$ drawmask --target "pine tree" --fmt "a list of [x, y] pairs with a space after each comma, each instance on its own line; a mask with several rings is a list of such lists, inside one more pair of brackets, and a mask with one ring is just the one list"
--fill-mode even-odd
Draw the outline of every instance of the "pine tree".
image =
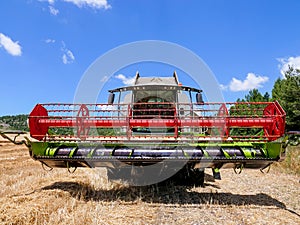
[[277, 79], [274, 85], [272, 92], [272, 99], [278, 101], [286, 112], [286, 130], [290, 131], [291, 130], [300, 130], [300, 70], [295, 69], [291, 67], [285, 73], [285, 79]]

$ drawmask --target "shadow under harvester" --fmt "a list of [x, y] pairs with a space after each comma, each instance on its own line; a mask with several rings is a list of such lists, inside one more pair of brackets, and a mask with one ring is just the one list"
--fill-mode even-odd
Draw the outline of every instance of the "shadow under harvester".
[[[87, 184], [79, 182], [54, 182], [53, 184], [43, 187], [42, 190], [60, 190], [69, 192], [72, 197], [84, 201], [105, 201], [110, 202], [119, 200], [127, 202], [133, 202], [138, 200], [147, 203], [170, 204], [178, 204], [193, 205], [198, 204], [225, 205], [248, 206], [246, 205], [267, 206], [274, 206], [282, 209], [286, 209], [285, 204], [263, 193], [255, 194], [247, 194], [243, 195], [239, 194], [226, 193], [198, 192], [192, 191], [188, 188], [183, 186], [174, 186], [156, 185], [137, 187], [119, 187], [108, 190], [96, 189]], [[172, 189], [172, 194], [170, 194], [170, 189]]]

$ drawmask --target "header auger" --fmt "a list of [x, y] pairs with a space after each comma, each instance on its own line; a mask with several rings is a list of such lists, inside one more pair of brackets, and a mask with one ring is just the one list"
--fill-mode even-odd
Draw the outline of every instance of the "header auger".
[[125, 168], [142, 167], [155, 164], [159, 165], [162, 169], [168, 164], [167, 169], [179, 170], [176, 165], [185, 162], [185, 167], [179, 171], [193, 179], [197, 178], [203, 183], [204, 168], [212, 168], [217, 179], [219, 175], [219, 168], [232, 168], [236, 169], [249, 168], [263, 169], [275, 162], [283, 159], [285, 154], [285, 141], [284, 137], [285, 123], [285, 113], [278, 102], [267, 102], [205, 103], [202, 98], [202, 91], [198, 89], [180, 85], [175, 72], [173, 77], [140, 77], [137, 73], [134, 85], [110, 90], [108, 104], [37, 104], [29, 115], [30, 136], [36, 141], [31, 141], [29, 148], [31, 157], [49, 167], [75, 167], [108, 167], [111, 177], [118, 177], [117, 173]]

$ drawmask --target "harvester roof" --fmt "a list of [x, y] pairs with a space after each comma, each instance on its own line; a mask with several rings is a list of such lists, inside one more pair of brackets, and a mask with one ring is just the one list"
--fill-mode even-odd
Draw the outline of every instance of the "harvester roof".
[[203, 91], [199, 89], [186, 86], [182, 86], [182, 84], [178, 81], [178, 77], [175, 71], [172, 77], [140, 77], [139, 73], [136, 74], [134, 84], [131, 86], [122, 87], [110, 90], [108, 91], [111, 92], [119, 92], [137, 90], [181, 90], [186, 91], [201, 92]]

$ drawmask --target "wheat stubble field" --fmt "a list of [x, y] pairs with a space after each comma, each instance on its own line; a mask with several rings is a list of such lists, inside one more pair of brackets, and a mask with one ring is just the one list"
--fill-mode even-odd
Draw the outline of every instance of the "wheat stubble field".
[[65, 169], [55, 169], [49, 172], [43, 170], [39, 163], [31, 159], [25, 146], [16, 146], [1, 140], [0, 145], [0, 172], [1, 176], [0, 183], [0, 224], [300, 224], [300, 177], [295, 175], [289, 175], [273, 169], [266, 175], [257, 170], [245, 170], [238, 176], [231, 170], [222, 170], [222, 181], [214, 181], [208, 169], [206, 176], [205, 187], [160, 186], [140, 187], [129, 187], [123, 184], [108, 181], [105, 169], [79, 169], [72, 175]]

